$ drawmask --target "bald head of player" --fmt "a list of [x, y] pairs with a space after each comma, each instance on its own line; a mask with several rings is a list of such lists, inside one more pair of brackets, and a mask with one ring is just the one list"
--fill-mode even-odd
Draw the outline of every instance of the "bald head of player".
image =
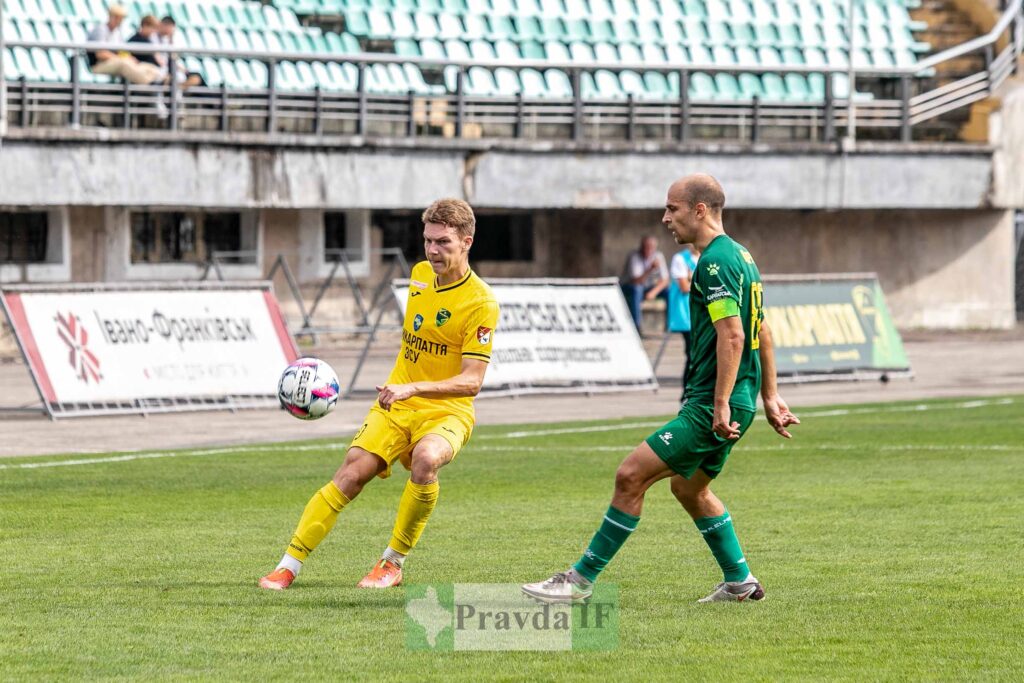
[[693, 244], [699, 251], [704, 249], [713, 239], [724, 232], [722, 221], [722, 213], [725, 203], [724, 191], [716, 179], [708, 174], [699, 173], [686, 176], [674, 182], [669, 188], [662, 222], [679, 244]]

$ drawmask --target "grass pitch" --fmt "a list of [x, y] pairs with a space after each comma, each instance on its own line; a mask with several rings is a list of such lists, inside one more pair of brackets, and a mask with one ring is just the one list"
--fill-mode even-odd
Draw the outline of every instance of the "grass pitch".
[[[373, 483], [342, 515], [333, 533], [316, 552], [293, 589], [279, 594], [257, 590], [256, 579], [274, 566], [308, 497], [329, 478], [341, 458], [340, 444], [221, 449], [54, 467], [23, 468], [19, 465], [103, 459], [102, 455], [0, 460], [0, 678], [9, 679], [123, 678], [127, 679], [542, 680], [1024, 680], [1021, 587], [1024, 583], [1024, 397], [980, 401], [805, 410], [794, 442], [783, 442], [760, 419], [737, 447], [715, 489], [730, 507], [752, 568], [768, 590], [768, 600], [758, 604], [695, 605], [720, 578], [712, 557], [663, 481], [649, 492], [640, 527], [602, 578], [619, 584], [622, 612], [618, 652], [407, 652], [402, 591], [370, 592], [353, 588], [388, 540], [404, 475]], [[615, 425], [590, 423], [478, 429], [467, 449], [442, 473], [441, 501], [406, 570], [409, 583], [538, 581], [576, 559], [598, 524], [610, 498], [613, 472], [624, 455], [660, 422], [654, 418]]]

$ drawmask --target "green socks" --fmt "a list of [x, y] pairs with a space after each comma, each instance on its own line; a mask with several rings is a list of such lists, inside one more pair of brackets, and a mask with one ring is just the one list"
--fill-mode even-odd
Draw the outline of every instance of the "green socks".
[[621, 511], [610, 505], [599, 529], [592, 539], [587, 549], [574, 566], [575, 571], [589, 581], [593, 582], [603, 570], [636, 528], [640, 518]]
[[726, 509], [723, 515], [714, 517], [706, 517], [695, 520], [695, 524], [710, 548], [723, 573], [725, 582], [743, 582], [750, 574], [731, 520], [731, 516]]

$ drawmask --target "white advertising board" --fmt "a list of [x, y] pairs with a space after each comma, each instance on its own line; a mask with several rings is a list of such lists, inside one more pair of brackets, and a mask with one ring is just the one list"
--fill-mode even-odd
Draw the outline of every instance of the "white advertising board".
[[[617, 280], [604, 278], [591, 280], [544, 279], [540, 280], [488, 279], [501, 308], [498, 327], [495, 333], [491, 363], [483, 386], [489, 390], [505, 389], [514, 392], [537, 390], [567, 389], [589, 391], [604, 388], [651, 388], [657, 385], [652, 367], [630, 315]], [[393, 290], [404, 313], [408, 294], [408, 282], [396, 280]]]
[[53, 406], [96, 404], [137, 404], [143, 402], [240, 396], [273, 398], [281, 370], [298, 355], [269, 286], [265, 283], [243, 287], [98, 287], [66, 291], [24, 288], [2, 292], [3, 304], [45, 403], [53, 412]]

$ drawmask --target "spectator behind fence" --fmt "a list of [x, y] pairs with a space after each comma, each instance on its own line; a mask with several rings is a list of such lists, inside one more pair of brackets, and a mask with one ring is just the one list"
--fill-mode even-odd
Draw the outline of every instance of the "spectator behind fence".
[[681, 399], [685, 396], [685, 388], [688, 374], [690, 351], [690, 333], [691, 327], [690, 308], [690, 294], [691, 279], [695, 273], [697, 261], [697, 255], [692, 245], [685, 245], [683, 249], [672, 257], [670, 268], [671, 283], [668, 290], [668, 311], [667, 316], [668, 328], [669, 332], [679, 332], [682, 336], [686, 358], [683, 365], [682, 376], [683, 393]]
[[[152, 63], [141, 62], [127, 52], [114, 52], [104, 49], [86, 53], [92, 73], [120, 77], [136, 84], [150, 84], [160, 78], [159, 67]], [[96, 25], [90, 32], [87, 39], [89, 42], [104, 43], [126, 43], [125, 39], [120, 27], [127, 13], [124, 7], [113, 3], [108, 8], [108, 20]]]
[[[202, 86], [206, 85], [205, 81], [199, 73], [187, 71], [181, 60], [176, 60], [175, 64], [176, 78], [183, 90], [195, 86]], [[156, 42], [173, 47], [176, 29], [176, 20], [170, 16], [164, 16], [159, 23]], [[157, 58], [163, 71], [164, 76], [167, 81], [168, 66], [170, 62], [171, 53], [158, 53]]]
[[651, 235], [646, 235], [641, 241], [640, 249], [630, 253], [626, 260], [621, 278], [622, 289], [637, 329], [642, 331], [642, 315], [641, 308], [644, 300], [652, 300], [663, 295], [669, 283], [669, 273], [663, 253], [657, 249], [657, 239]]

